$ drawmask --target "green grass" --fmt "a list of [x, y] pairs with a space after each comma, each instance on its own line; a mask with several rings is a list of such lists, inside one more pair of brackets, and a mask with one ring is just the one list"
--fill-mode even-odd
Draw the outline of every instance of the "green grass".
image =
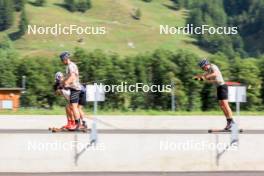
[[[158, 116], [162, 115], [183, 116], [196, 116], [194, 115], [210, 116], [223, 115], [221, 111], [209, 111], [205, 112], [199, 111], [194, 111], [190, 112], [186, 111], [178, 111], [174, 112], [170, 111], [147, 110], [128, 111], [112, 110], [99, 110], [97, 115], [141, 115]], [[65, 114], [64, 109], [63, 107], [55, 107], [54, 109], [50, 110], [46, 109], [26, 108], [21, 108], [17, 111], [6, 110], [2, 110], [0, 111], [0, 115], [63, 115]], [[242, 111], [240, 115], [264, 116], [264, 111]], [[93, 111], [85, 109], [86, 113], [86, 114], [91, 115]]]
[[[168, 0], [155, 0], [150, 3], [146, 3], [141, 0], [92, 0], [93, 7], [85, 13], [80, 13], [78, 12], [72, 13], [57, 4], [63, 4], [63, 0], [47, 0], [47, 5], [44, 7], [36, 7], [30, 4], [25, 5], [30, 24], [41, 26], [52, 26], [55, 24], [69, 25], [74, 24], [82, 26], [106, 26], [107, 30], [107, 34], [102, 36], [90, 35], [83, 35], [84, 43], [78, 43], [77, 40], [82, 36], [72, 35], [63, 35], [55, 37], [52, 35], [26, 35], [22, 38], [16, 41], [14, 45], [23, 55], [45, 55], [52, 56], [63, 50], [68, 50], [72, 51], [77, 46], [88, 50], [101, 49], [107, 52], [116, 52], [122, 55], [127, 55], [139, 53], [142, 53], [160, 48], [168, 49], [174, 51], [178, 49], [189, 50], [201, 56], [207, 56], [209, 54], [191, 43], [195, 40], [189, 36], [183, 35], [159, 35], [159, 26], [160, 24], [172, 26], [184, 26], [188, 12], [185, 10], [178, 11], [169, 9], [166, 5], [172, 5], [172, 2]], [[131, 14], [134, 8], [141, 8], [142, 16], [141, 20], [136, 20], [131, 17]], [[128, 42], [134, 42], [135, 48], [128, 48]], [[17, 26], [15, 26], [6, 32], [10, 32], [17, 30]]]

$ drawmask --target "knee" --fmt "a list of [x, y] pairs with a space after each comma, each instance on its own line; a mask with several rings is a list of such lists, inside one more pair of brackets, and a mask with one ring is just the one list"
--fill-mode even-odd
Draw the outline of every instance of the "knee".
[[77, 108], [78, 106], [78, 104], [76, 103], [72, 103], [70, 104], [72, 108]]
[[76, 113], [77, 112], [79, 112], [79, 109], [77, 105], [72, 105], [71, 108], [72, 111]]
[[68, 107], [66, 107], [66, 112], [69, 113], [71, 112], [71, 109]]
[[221, 100], [219, 103], [220, 108], [223, 109], [225, 107], [223, 102]]
[[81, 112], [83, 108], [82, 107], [82, 106], [78, 106], [78, 108]]
[[229, 105], [228, 101], [223, 101], [223, 105], [226, 109], [227, 107], [228, 109]]

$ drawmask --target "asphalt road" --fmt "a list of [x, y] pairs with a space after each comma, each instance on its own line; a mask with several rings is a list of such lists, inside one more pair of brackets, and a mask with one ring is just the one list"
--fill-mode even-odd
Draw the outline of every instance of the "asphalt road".
[[[204, 130], [196, 129], [198, 130], [192, 129], [184, 129], [180, 130], [176, 129], [167, 129], [169, 130], [163, 129], [100, 129], [99, 128], [98, 133], [105, 134], [208, 134], [208, 130]], [[46, 134], [51, 133], [51, 131], [44, 129], [0, 129], [0, 134]], [[244, 129], [242, 133], [245, 134], [264, 134], [264, 130], [248, 130]], [[75, 133], [77, 132], [73, 132], [69, 131], [70, 132], [59, 132], [62, 133]], [[217, 133], [229, 133], [227, 132], [214, 132]], [[79, 132], [82, 133], [84, 132]]]
[[71, 172], [51, 173], [0, 173], [0, 176], [235, 176], [262, 176], [264, 175], [264, 171], [220, 171], [218, 172]]

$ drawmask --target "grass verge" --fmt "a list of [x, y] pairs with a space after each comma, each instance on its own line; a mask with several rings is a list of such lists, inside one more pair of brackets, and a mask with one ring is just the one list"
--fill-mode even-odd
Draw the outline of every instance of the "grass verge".
[[[178, 111], [174, 112], [170, 111], [148, 110], [125, 111], [119, 110], [98, 110], [98, 115], [141, 115], [158, 116], [162, 115], [179, 116], [193, 116], [197, 115], [212, 116], [222, 115], [224, 114], [220, 111], [190, 111], [192, 112], [186, 111]], [[0, 111], [0, 115], [64, 115], [65, 113], [64, 108], [62, 107], [56, 107], [52, 109], [47, 109], [27, 108], [20, 108], [20, 109], [16, 111], [8, 110], [2, 110]], [[241, 111], [240, 114], [241, 115], [262, 116], [264, 116], [264, 111]], [[85, 110], [87, 114], [93, 114], [92, 110], [87, 110], [88, 109]]]

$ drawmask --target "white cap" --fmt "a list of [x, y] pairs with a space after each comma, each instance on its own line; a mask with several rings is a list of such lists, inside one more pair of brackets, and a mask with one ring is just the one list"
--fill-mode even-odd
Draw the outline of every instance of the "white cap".
[[63, 78], [63, 73], [61, 72], [56, 72], [55, 77], [55, 81], [57, 81], [61, 80], [62, 76]]

